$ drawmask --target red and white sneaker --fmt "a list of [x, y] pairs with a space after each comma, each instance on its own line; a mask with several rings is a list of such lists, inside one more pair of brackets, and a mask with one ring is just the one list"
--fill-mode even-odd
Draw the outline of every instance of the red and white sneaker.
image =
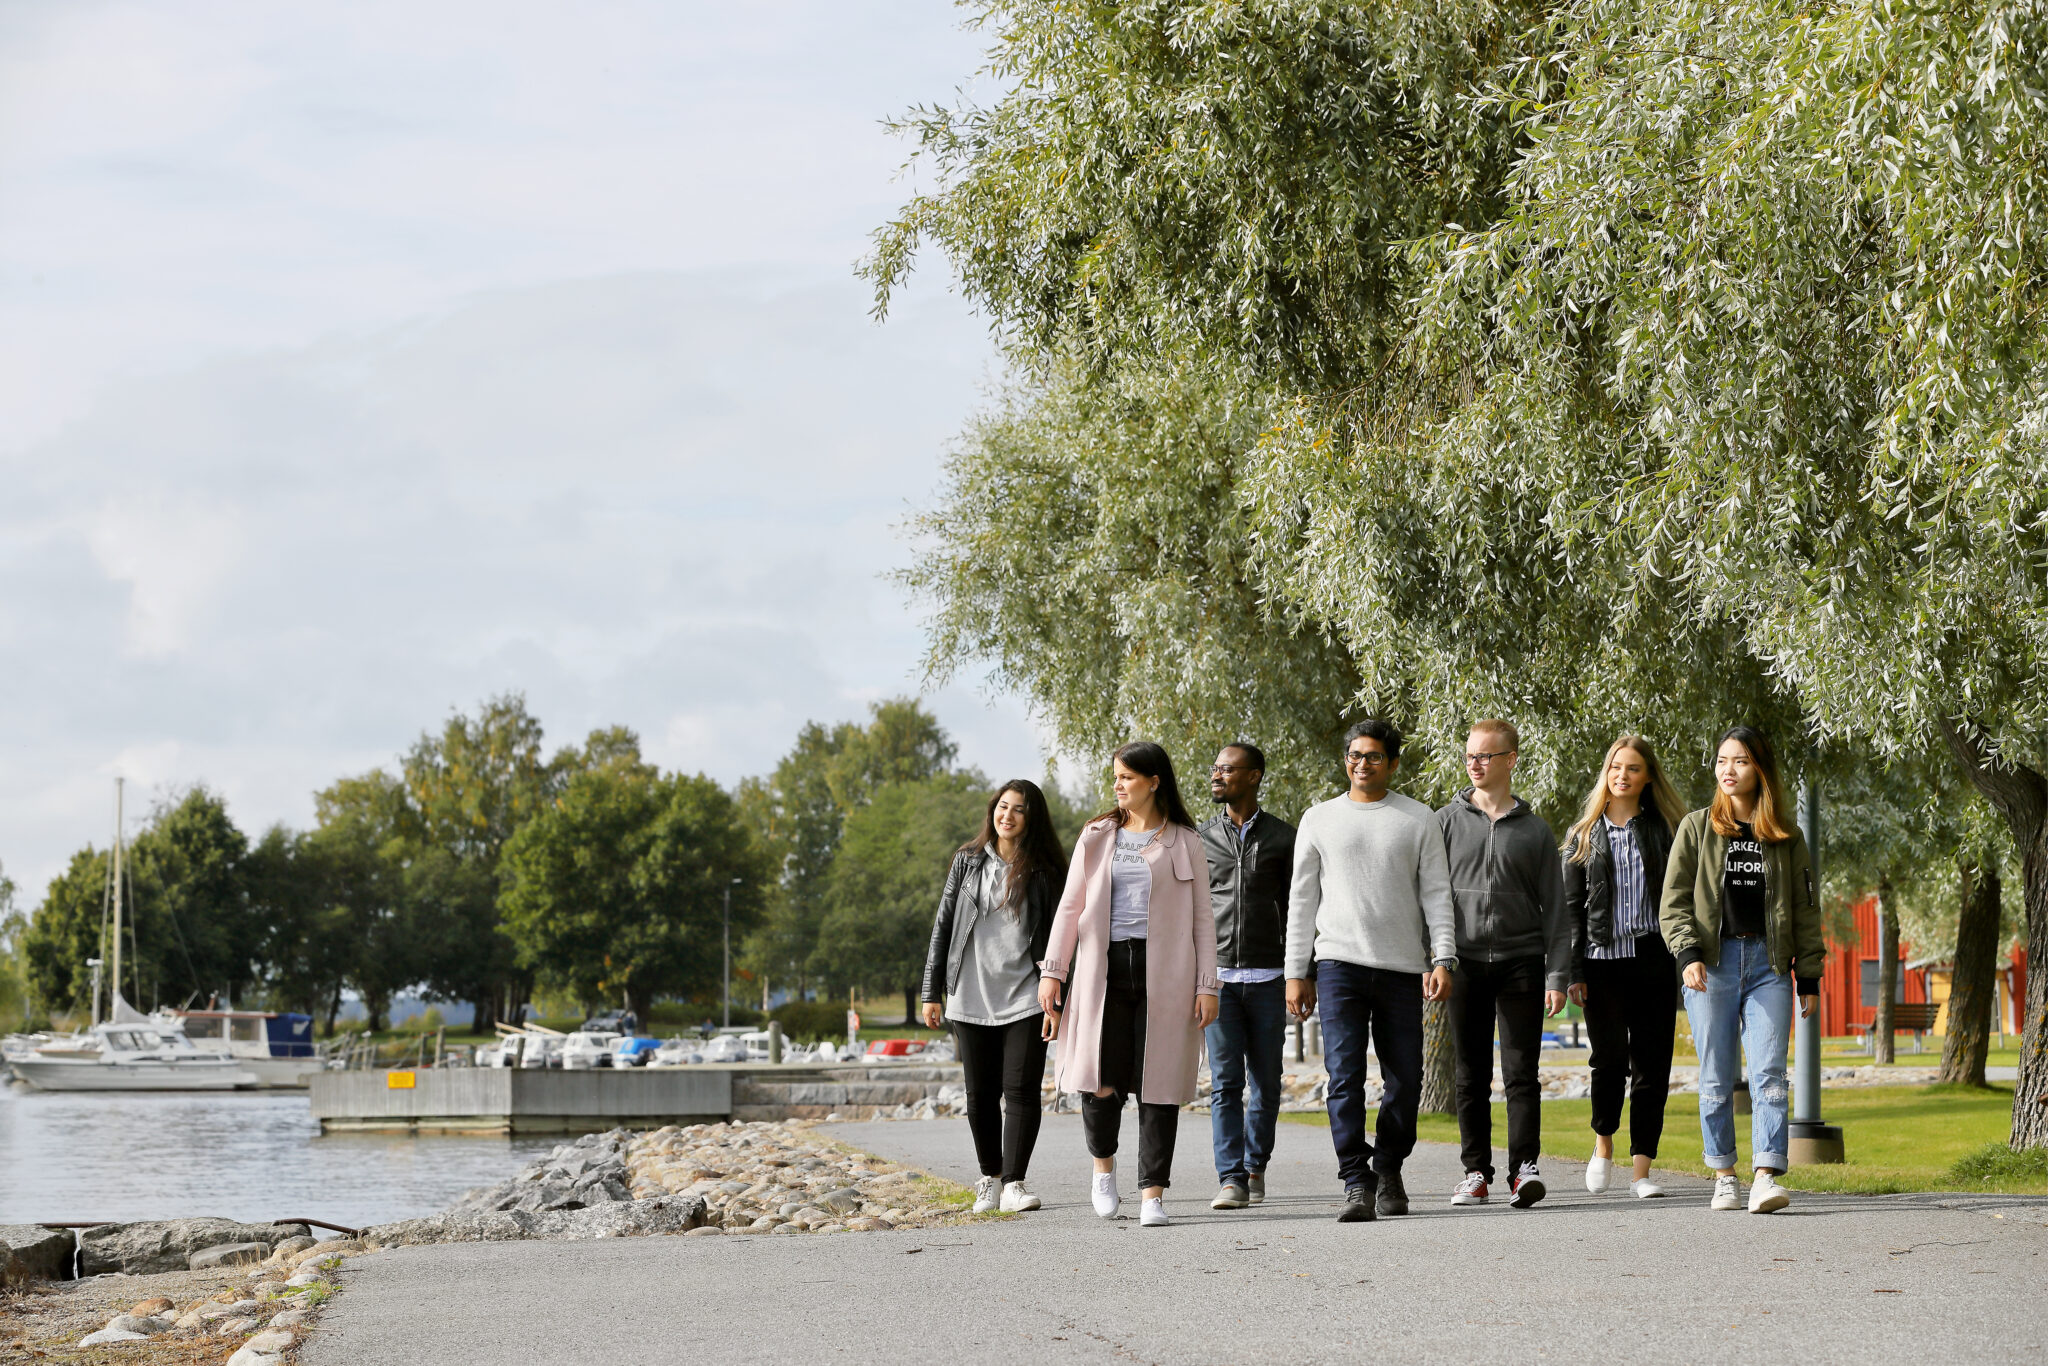
[[1482, 1205], [1488, 1202], [1488, 1183], [1483, 1174], [1478, 1172], [1468, 1172], [1449, 1201], [1453, 1206]]
[[1546, 1188], [1534, 1162], [1525, 1162], [1510, 1183], [1513, 1195], [1511, 1206], [1518, 1209], [1527, 1209], [1543, 1199], [1546, 1193]]

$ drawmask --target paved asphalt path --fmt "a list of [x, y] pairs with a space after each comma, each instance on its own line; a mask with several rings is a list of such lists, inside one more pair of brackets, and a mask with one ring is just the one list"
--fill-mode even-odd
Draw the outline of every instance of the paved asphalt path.
[[[1791, 1209], [1773, 1216], [1709, 1212], [1705, 1181], [1673, 1175], [1667, 1200], [1587, 1195], [1577, 1164], [1546, 1168], [1552, 1196], [1533, 1211], [1446, 1205], [1459, 1173], [1455, 1148], [1423, 1144], [1406, 1168], [1415, 1214], [1361, 1225], [1334, 1223], [1340, 1189], [1324, 1128], [1283, 1124], [1263, 1208], [1212, 1212], [1206, 1116], [1185, 1114], [1169, 1203], [1173, 1227], [1141, 1230], [1128, 1183], [1123, 1218], [1103, 1222], [1086, 1205], [1087, 1162], [1077, 1118], [1048, 1115], [1032, 1172], [1044, 1211], [946, 1228], [887, 1234], [471, 1244], [399, 1249], [354, 1260], [301, 1359], [305, 1366], [534, 1362], [553, 1366], [730, 1362], [1070, 1362], [1575, 1361], [2033, 1361], [2044, 1359], [2037, 1306], [2048, 1287], [2048, 1201], [2008, 1197], [1795, 1195]], [[963, 1120], [832, 1125], [847, 1143], [964, 1182], [975, 1176]], [[1126, 1119], [1125, 1158], [1135, 1160], [1135, 1116]]]

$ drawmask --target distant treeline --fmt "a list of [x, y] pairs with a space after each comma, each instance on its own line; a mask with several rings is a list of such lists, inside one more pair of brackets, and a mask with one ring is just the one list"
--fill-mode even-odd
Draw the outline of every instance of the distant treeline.
[[[716, 999], [720, 989], [726, 895], [730, 891], [738, 999], [759, 1000], [768, 987], [913, 994], [948, 850], [977, 832], [989, 784], [979, 773], [954, 768], [956, 749], [934, 717], [912, 699], [876, 703], [867, 724], [806, 725], [772, 773], [727, 790], [706, 776], [665, 773], [646, 761], [633, 732], [614, 726], [547, 755], [540, 723], [510, 694], [425, 734], [392, 765], [339, 781], [317, 794], [313, 829], [274, 826], [252, 842], [213, 791], [198, 785], [158, 806], [127, 849], [133, 887], [121, 989], [134, 1004], [182, 1006], [216, 1000], [309, 1012], [331, 1032], [346, 993], [361, 998], [372, 1030], [384, 1027], [393, 997], [417, 989], [430, 999], [473, 1002], [480, 1031], [547, 991], [587, 1005], [626, 1004], [646, 1018], [655, 1000]], [[109, 959], [104, 910], [108, 849], [82, 848], [27, 920], [13, 915], [1, 940], [27, 998], [15, 1011], [45, 1016], [81, 1013], [90, 998], [89, 958]]]

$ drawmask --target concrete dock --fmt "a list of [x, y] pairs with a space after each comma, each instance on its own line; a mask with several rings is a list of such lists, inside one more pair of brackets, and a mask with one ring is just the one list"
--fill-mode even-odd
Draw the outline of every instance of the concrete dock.
[[651, 1128], [669, 1124], [798, 1118], [867, 1119], [931, 1097], [961, 1080], [958, 1065], [865, 1065], [825, 1066], [740, 1064], [671, 1068], [578, 1070], [464, 1068], [319, 1072], [309, 1078], [311, 1112], [326, 1132], [393, 1131], [419, 1133], [579, 1133], [616, 1127]]

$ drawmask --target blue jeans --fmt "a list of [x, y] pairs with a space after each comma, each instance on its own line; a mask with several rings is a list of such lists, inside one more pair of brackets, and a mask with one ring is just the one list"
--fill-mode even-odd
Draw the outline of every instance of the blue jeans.
[[1787, 1056], [1794, 1002], [1794, 980], [1773, 970], [1765, 941], [1760, 938], [1723, 939], [1720, 965], [1707, 968], [1707, 990], [1685, 988], [1683, 995], [1699, 1061], [1699, 1096], [1704, 1162], [1712, 1169], [1734, 1168], [1738, 1159], [1734, 1122], [1734, 1089], [1746, 1052], [1752, 1112], [1752, 1166], [1783, 1171], [1788, 1167], [1788, 1105]]
[[[1249, 1174], [1264, 1172], [1273, 1149], [1281, 1095], [1286, 1018], [1284, 979], [1258, 983], [1224, 983], [1220, 989], [1217, 1018], [1205, 1031], [1212, 1078], [1211, 1105], [1213, 1151], [1220, 1185], [1245, 1185]], [[1249, 1106], [1244, 1101], [1249, 1076]]]
[[[1414, 1147], [1423, 1067], [1422, 1026], [1422, 974], [1383, 970], [1337, 960], [1321, 960], [1315, 964], [1320, 1019], [1328, 1074], [1327, 1104], [1340, 1178], [1346, 1186], [1376, 1186], [1379, 1173], [1399, 1173]], [[1367, 1047], [1369, 1038], [1380, 1063], [1383, 1092], [1376, 1123], [1377, 1147], [1366, 1138]]]

